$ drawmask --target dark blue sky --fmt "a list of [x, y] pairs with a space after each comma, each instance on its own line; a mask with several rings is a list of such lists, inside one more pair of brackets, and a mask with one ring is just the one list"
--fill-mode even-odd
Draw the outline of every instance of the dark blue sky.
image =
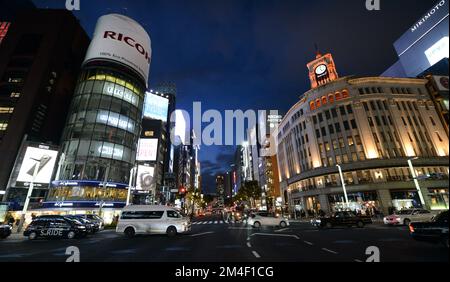
[[[314, 58], [314, 44], [317, 43], [321, 52], [332, 52], [340, 75], [378, 75], [395, 62], [396, 58], [392, 44], [401, 35], [423, 14], [438, 1], [432, 0], [381, 0], [381, 11], [366, 11], [365, 0], [295, 0], [291, 1], [277, 0], [81, 0], [81, 11], [75, 13], [91, 37], [97, 18], [106, 13], [120, 13], [128, 15], [142, 24], [151, 36], [153, 53], [150, 78], [150, 86], [162, 81], [174, 81], [178, 88], [177, 107], [191, 112], [193, 101], [201, 101], [204, 109], [230, 110], [239, 109], [277, 109], [285, 113], [297, 100], [299, 95], [309, 89], [306, 64]], [[201, 152], [203, 182], [205, 190], [214, 191], [214, 175], [230, 168], [234, 147], [202, 147]], [[39, 8], [64, 8], [66, 0], [33, 0]]]

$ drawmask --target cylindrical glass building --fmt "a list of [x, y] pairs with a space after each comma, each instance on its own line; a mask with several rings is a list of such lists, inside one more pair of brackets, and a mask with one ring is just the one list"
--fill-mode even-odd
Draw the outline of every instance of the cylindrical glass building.
[[108, 15], [100, 18], [81, 73], [69, 112], [63, 137], [58, 171], [47, 200], [44, 204], [45, 208], [62, 208], [74, 210], [81, 209], [120, 208], [125, 205], [130, 172], [135, 163], [137, 147], [141, 129], [142, 114], [150, 61], [150, 39], [144, 29], [131, 19], [120, 15]]

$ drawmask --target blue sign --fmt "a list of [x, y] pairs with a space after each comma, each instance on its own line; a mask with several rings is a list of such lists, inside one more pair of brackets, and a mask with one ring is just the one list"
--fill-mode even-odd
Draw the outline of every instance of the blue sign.
[[144, 112], [143, 114], [145, 118], [160, 120], [164, 122], [168, 122], [168, 117], [169, 101], [168, 99], [158, 95], [147, 92], [145, 98], [144, 108]]
[[52, 183], [52, 187], [87, 187], [85, 186], [94, 187], [114, 188], [123, 189], [128, 189], [128, 185], [120, 183], [115, 183], [109, 182], [105, 183], [101, 181], [80, 180], [62, 180], [60, 181], [53, 181]]

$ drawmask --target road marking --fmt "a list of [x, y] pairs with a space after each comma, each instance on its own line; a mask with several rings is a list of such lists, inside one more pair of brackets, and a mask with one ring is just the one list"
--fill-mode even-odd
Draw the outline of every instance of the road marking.
[[290, 230], [290, 228], [282, 228], [284, 229], [275, 230], [275, 232], [282, 232], [288, 230]]
[[358, 259], [353, 260], [356, 262], [364, 262]]
[[252, 248], [252, 246], [250, 242], [247, 242], [247, 246], [250, 248]]
[[339, 254], [337, 252], [330, 250], [326, 248], [322, 248], [322, 250], [333, 254]]
[[206, 221], [201, 224], [208, 224], [208, 222]]
[[228, 229], [241, 230], [251, 230], [254, 228], [250, 227], [228, 227]]
[[286, 237], [290, 237], [294, 238], [298, 240], [300, 239], [297, 235], [281, 234], [262, 233], [254, 233], [251, 235], [249, 236], [269, 236]]
[[165, 251], [187, 251], [191, 250], [189, 248], [181, 247], [169, 247], [171, 248], [166, 248]]
[[189, 235], [192, 237], [194, 237], [204, 235], [215, 233], [212, 231], [208, 231], [210, 232], [206, 232], [195, 234]]
[[247, 241], [250, 241], [251, 239], [251, 237], [247, 237]]
[[215, 224], [219, 224], [219, 221], [215, 221]]
[[209, 221], [208, 225], [209, 224], [212, 224], [213, 222], [214, 221]]
[[253, 255], [257, 258], [260, 258], [260, 256], [256, 251], [252, 251]]
[[314, 244], [313, 243], [308, 241], [304, 241], [304, 243], [309, 244], [307, 245], [313, 246]]
[[221, 219], [220, 224], [224, 224], [224, 221], [222, 220]]

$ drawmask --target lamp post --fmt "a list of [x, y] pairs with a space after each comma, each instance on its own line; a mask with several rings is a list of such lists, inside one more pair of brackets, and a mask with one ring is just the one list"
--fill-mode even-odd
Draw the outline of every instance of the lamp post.
[[130, 204], [131, 192], [132, 187], [133, 183], [134, 174], [136, 167], [137, 166], [133, 166], [133, 167], [130, 171], [129, 183], [127, 196], [126, 205], [127, 207]]
[[42, 160], [38, 160], [32, 159], [36, 161], [37, 161], [34, 168], [33, 177], [31, 183], [30, 183], [27, 195], [25, 201], [20, 220], [17, 232], [20, 233], [22, 230], [25, 220], [26, 215], [30, 201], [34, 187], [34, 183], [38, 174], [40, 165]]
[[426, 205], [421, 189], [420, 185], [417, 178], [417, 175], [413, 166], [412, 161], [418, 159], [418, 157], [416, 157], [414, 158], [408, 159], [408, 163], [411, 175], [412, 175], [415, 186], [418, 192], [421, 203], [423, 207], [426, 207]]
[[345, 183], [344, 177], [341, 166], [338, 164], [339, 165], [335, 165], [338, 167], [341, 183], [344, 194], [345, 200], [345, 204], [348, 209], [349, 205], [348, 197], [347, 193]]

